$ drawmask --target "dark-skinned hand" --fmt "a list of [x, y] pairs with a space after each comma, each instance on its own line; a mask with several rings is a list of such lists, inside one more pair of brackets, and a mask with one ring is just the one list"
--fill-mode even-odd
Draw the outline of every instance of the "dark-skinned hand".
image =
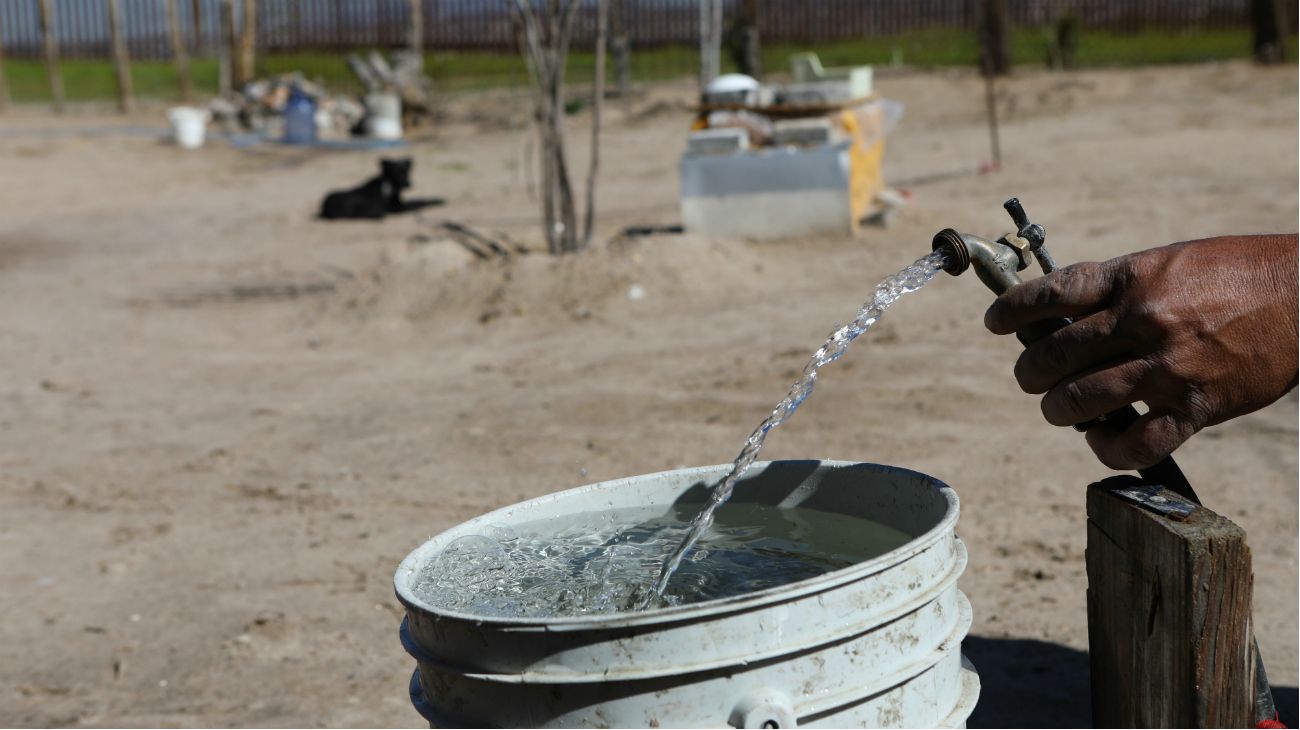
[[1095, 263], [1079, 263], [1013, 287], [998, 298], [985, 314], [985, 325], [995, 334], [1010, 334], [1043, 320], [1068, 316], [1076, 321], [1024, 349], [1013, 371], [1023, 391], [1043, 395], [1042, 410], [1047, 421], [1060, 427], [1083, 423], [1129, 404], [1143, 402], [1149, 410], [1122, 433], [1100, 425], [1087, 431], [1087, 441], [1100, 460], [1112, 469], [1136, 469], [1154, 465], [1202, 428], [1260, 409], [1282, 396], [1297, 383], [1297, 235], [1217, 237], [1174, 244]]

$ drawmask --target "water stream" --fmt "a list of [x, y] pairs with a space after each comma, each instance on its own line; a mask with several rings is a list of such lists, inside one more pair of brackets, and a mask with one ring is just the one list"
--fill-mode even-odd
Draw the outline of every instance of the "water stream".
[[713, 523], [715, 511], [729, 499], [736, 483], [755, 462], [769, 432], [789, 419], [814, 389], [820, 368], [840, 358], [855, 339], [873, 326], [890, 306], [904, 295], [918, 290], [932, 279], [943, 267], [944, 253], [936, 251], [919, 259], [878, 284], [871, 299], [865, 302], [853, 320], [835, 329], [820, 348], [813, 353], [800, 376], [766, 419], [751, 433], [734, 462], [731, 470], [713, 489], [706, 505], [692, 523], [687, 535], [665, 562], [654, 586], [655, 596], [663, 596], [671, 579], [680, 566], [682, 561]]

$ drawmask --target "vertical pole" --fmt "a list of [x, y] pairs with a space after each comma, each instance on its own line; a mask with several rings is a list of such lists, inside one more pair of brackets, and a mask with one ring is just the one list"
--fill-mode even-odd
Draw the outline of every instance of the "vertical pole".
[[700, 32], [700, 86], [702, 91], [720, 72], [722, 0], [699, 0], [700, 14], [699, 18]]
[[177, 0], [164, 0], [174, 63], [183, 100], [189, 102], [192, 96], [192, 80], [190, 70], [189, 58], [181, 28], [177, 5]]
[[1253, 47], [1254, 57], [1257, 62], [1267, 64], [1281, 63], [1285, 60], [1286, 18], [1282, 3], [1277, 0], [1251, 0], [1251, 14], [1253, 33]]
[[744, 14], [748, 21], [747, 26], [744, 30], [744, 53], [746, 69], [741, 71], [761, 80], [763, 72], [761, 50], [761, 12], [760, 0], [744, 0]]
[[115, 71], [119, 111], [123, 113], [128, 113], [134, 110], [134, 98], [128, 51], [125, 38], [123, 33], [120, 0], [108, 0], [107, 6], [112, 50]]
[[219, 93], [224, 96], [231, 93], [233, 85], [233, 65], [237, 42], [237, 38], [235, 29], [233, 0], [220, 0], [220, 11], [219, 22], [221, 31], [218, 41], [218, 81]]
[[[3, 23], [0, 22], [0, 112], [3, 112], [11, 103], [11, 98], [10, 91], [5, 72], [4, 55], [3, 30]], [[0, 21], [3, 20], [3, 14], [0, 14]]]
[[617, 94], [621, 98], [625, 97], [630, 91], [630, 43], [625, 23], [624, 12], [625, 0], [611, 0], [609, 10], [609, 28], [612, 54], [614, 60]]
[[254, 79], [255, 73], [255, 50], [257, 26], [257, 0], [243, 0], [242, 25], [239, 41], [238, 70], [238, 83], [242, 85]]
[[409, 0], [410, 14], [410, 24], [408, 42], [410, 52], [418, 58], [423, 66], [424, 52], [424, 27], [423, 0]]
[[1011, 68], [1009, 39], [1010, 33], [1008, 0], [983, 0], [982, 49], [983, 65], [987, 73], [1001, 75], [1009, 73]]
[[191, 5], [193, 41], [193, 45], [196, 55], [202, 54], [207, 48], [203, 34], [203, 0], [191, 0]]
[[593, 85], [592, 112], [592, 123], [589, 166], [586, 184], [585, 219], [578, 248], [584, 248], [590, 243], [594, 219], [596, 181], [599, 167], [600, 133], [605, 81], [605, 58], [609, 0], [598, 0], [598, 14], [595, 47], [595, 63]]
[[[1181, 518], [1147, 509], [1114, 491], [1142, 484], [1136, 477], [1114, 477], [1087, 488], [1087, 592], [1093, 724], [1098, 727], [1256, 727], [1257, 650], [1252, 639], [1252, 583], [1251, 553], [1243, 530], [1229, 520], [1201, 506]], [[1157, 487], [1146, 504], [1163, 507], [1192, 505], [1174, 493]]]
[[53, 100], [53, 105], [55, 113], [62, 113], [64, 109], [65, 94], [63, 80], [60, 67], [59, 47], [54, 15], [53, 0], [40, 0], [40, 23], [43, 40], [46, 70]]

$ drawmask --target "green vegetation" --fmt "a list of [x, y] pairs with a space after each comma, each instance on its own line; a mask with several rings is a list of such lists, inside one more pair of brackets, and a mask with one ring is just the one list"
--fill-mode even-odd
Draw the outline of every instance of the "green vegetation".
[[[1197, 31], [1152, 31], [1130, 34], [1084, 30], [1081, 34], [1076, 62], [1082, 67], [1133, 66], [1246, 58], [1250, 55], [1250, 29], [1244, 28]], [[919, 67], [974, 66], [978, 57], [978, 45], [973, 33], [957, 30], [937, 29], [891, 37], [869, 38], [819, 44], [815, 48], [825, 65], [876, 64], [900, 63]], [[524, 85], [528, 82], [527, 70], [518, 56], [485, 52], [429, 53], [427, 67], [439, 88], [448, 91]], [[345, 65], [343, 53], [303, 52], [259, 57], [259, 75], [299, 70], [337, 92], [357, 92], [360, 88]], [[74, 59], [61, 63], [68, 100], [112, 100], [115, 92], [113, 69], [110, 61]], [[642, 81], [678, 78], [696, 73], [698, 59], [694, 48], [676, 46], [632, 52], [632, 75]], [[6, 74], [16, 102], [43, 102], [50, 98], [44, 67], [38, 59], [6, 59]], [[136, 92], [139, 97], [170, 98], [177, 96], [177, 81], [170, 61], [134, 61], [131, 65]], [[1041, 67], [1047, 60], [1047, 35], [1034, 28], [1021, 28], [1012, 37], [1012, 56], [1016, 65]], [[192, 60], [195, 87], [201, 98], [215, 93], [217, 76], [216, 60], [203, 58]], [[772, 43], [763, 48], [764, 67], [775, 72], [786, 72], [788, 54], [809, 48], [794, 43]], [[594, 54], [574, 51], [569, 58], [569, 79], [582, 84], [591, 78]], [[1293, 35], [1287, 49], [1291, 60], [1296, 60], [1297, 39]], [[734, 70], [728, 58], [724, 60], [724, 70]]]

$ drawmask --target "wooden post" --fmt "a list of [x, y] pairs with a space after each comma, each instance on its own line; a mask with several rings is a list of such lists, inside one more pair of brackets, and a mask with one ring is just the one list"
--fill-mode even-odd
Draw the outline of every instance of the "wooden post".
[[702, 92], [709, 82], [718, 76], [720, 72], [721, 50], [721, 36], [722, 0], [699, 0], [700, 66], [700, 87]]
[[[1143, 484], [1135, 477], [1115, 477], [1090, 486], [1087, 495], [1087, 595], [1091, 675], [1092, 723], [1098, 727], [1255, 727], [1256, 660], [1251, 618], [1252, 584], [1251, 556], [1244, 531], [1229, 520], [1200, 506], [1182, 520], [1158, 513], [1116, 493], [1115, 489]], [[1191, 504], [1165, 489], [1154, 496], [1168, 503]]]
[[110, 35], [117, 85], [118, 106], [121, 113], [128, 113], [134, 110], [134, 98], [129, 56], [122, 25], [120, 0], [108, 0], [107, 8], [109, 17]]
[[181, 28], [177, 5], [177, 0], [164, 0], [166, 15], [168, 23], [174, 63], [183, 101], [189, 101], [192, 96], [192, 81], [190, 70], [189, 58]]
[[611, 0], [609, 11], [609, 22], [610, 44], [614, 63], [617, 94], [620, 98], [626, 97], [630, 91], [630, 41], [624, 21], [624, 0]]
[[61, 74], [59, 54], [59, 47], [54, 15], [53, 0], [40, 0], [40, 25], [43, 38], [45, 62], [55, 113], [63, 113], [65, 97], [63, 79]]
[[254, 79], [256, 73], [255, 68], [257, 17], [257, 0], [243, 0], [242, 25], [239, 41], [239, 46], [237, 83], [242, 85]]
[[191, 0], [192, 27], [193, 37], [193, 45], [196, 55], [201, 55], [207, 46], [204, 40], [203, 31], [203, 0]]
[[0, 24], [0, 112], [4, 111], [11, 103], [11, 97], [4, 66], [3, 24]]
[[236, 52], [237, 38], [235, 30], [233, 0], [220, 0], [220, 12], [219, 16], [220, 32], [217, 45], [218, 57], [218, 86], [219, 94], [224, 96], [231, 93], [233, 84], [233, 60]]
[[761, 52], [761, 9], [759, 0], [744, 0], [743, 13], [747, 22], [743, 32], [743, 61], [741, 72], [759, 79], [763, 78], [763, 72]]
[[408, 41], [409, 51], [421, 60], [423, 66], [424, 48], [424, 29], [423, 0], [409, 0], [410, 16], [410, 24]]
[[1257, 62], [1269, 64], [1280, 63], [1285, 60], [1285, 44], [1287, 33], [1286, 15], [1282, 3], [1277, 0], [1251, 0], [1251, 9], [1254, 57]]

